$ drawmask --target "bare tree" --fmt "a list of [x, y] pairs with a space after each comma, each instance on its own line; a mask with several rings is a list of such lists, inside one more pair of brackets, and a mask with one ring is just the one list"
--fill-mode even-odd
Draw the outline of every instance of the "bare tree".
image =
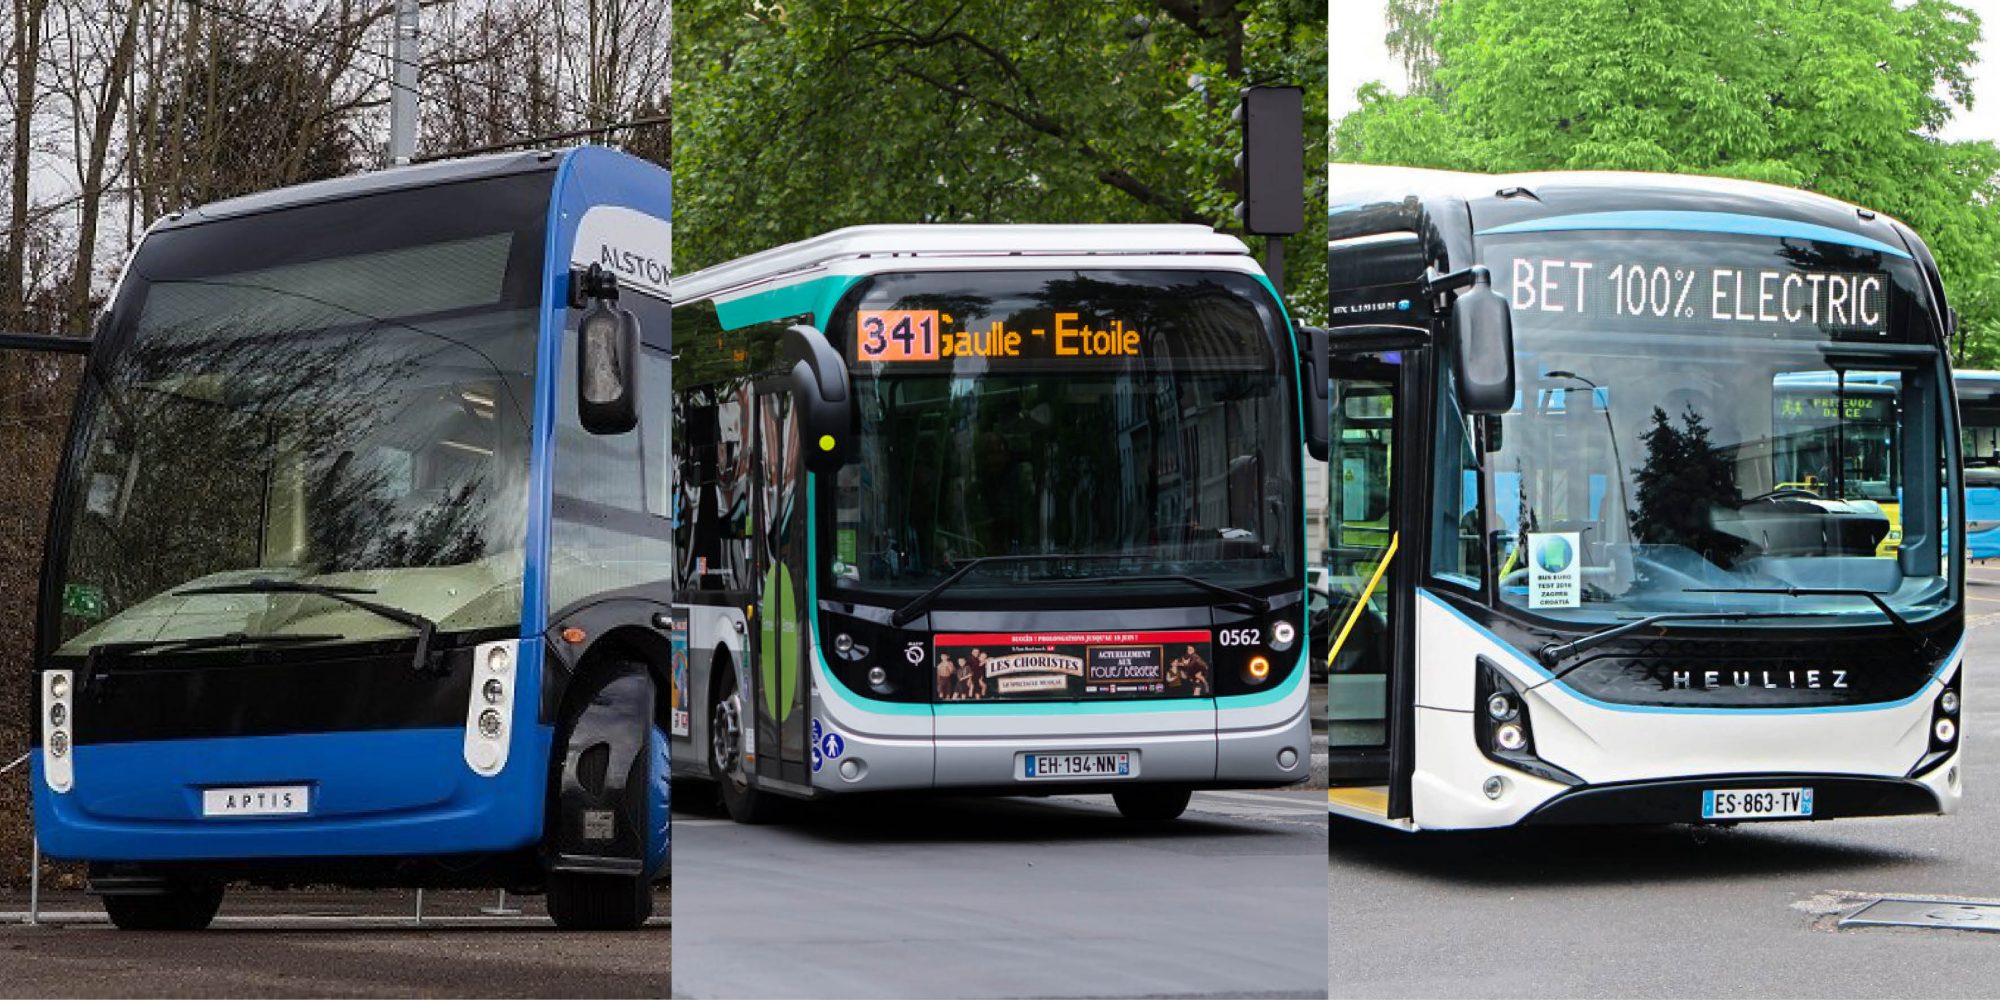
[[38, 105], [41, 34], [49, 0], [11, 0], [15, 28], [8, 56], [14, 69], [13, 90], [13, 134], [10, 152], [10, 177], [5, 256], [0, 259], [0, 324], [14, 324], [20, 321], [24, 296], [23, 278], [31, 211], [29, 181], [35, 117]]

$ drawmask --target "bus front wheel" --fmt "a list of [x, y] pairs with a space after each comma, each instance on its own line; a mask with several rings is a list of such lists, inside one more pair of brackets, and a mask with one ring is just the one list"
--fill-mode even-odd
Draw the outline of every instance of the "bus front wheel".
[[750, 786], [747, 765], [742, 753], [744, 727], [755, 723], [747, 716], [751, 709], [742, 697], [735, 681], [735, 671], [726, 663], [719, 663], [715, 675], [721, 678], [710, 711], [710, 768], [719, 787], [723, 806], [735, 822], [752, 825], [767, 823], [774, 819], [777, 805], [770, 796]]
[[1128, 819], [1141, 822], [1166, 822], [1176, 819], [1184, 813], [1191, 800], [1191, 790], [1185, 789], [1140, 787], [1113, 792], [1114, 802], [1122, 815]]
[[122, 931], [198, 931], [208, 927], [218, 912], [225, 889], [220, 883], [174, 883], [158, 893], [142, 895], [107, 895], [102, 897], [102, 903], [112, 923]]

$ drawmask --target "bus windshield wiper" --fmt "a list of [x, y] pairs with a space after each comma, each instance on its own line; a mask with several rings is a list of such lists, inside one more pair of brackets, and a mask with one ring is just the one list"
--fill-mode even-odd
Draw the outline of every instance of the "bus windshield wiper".
[[191, 638], [104, 642], [93, 645], [86, 652], [82, 673], [81, 690], [92, 691], [98, 686], [111, 661], [131, 654], [150, 652], [158, 655], [255, 645], [296, 645], [340, 641], [345, 636], [333, 633], [254, 635], [242, 632], [232, 632], [224, 634]]
[[[1062, 553], [1044, 553], [977, 557], [960, 565], [935, 585], [893, 612], [890, 617], [891, 624], [900, 627], [926, 612], [943, 593], [978, 568], [1009, 563], [1048, 562], [1119, 559], [1128, 557], [1123, 553], [1074, 554]], [[1219, 584], [1186, 575], [1169, 574], [1165, 575], [1064, 577], [1042, 579], [1038, 583], [1094, 582], [1181, 582], [1246, 605], [1261, 613], [1269, 609], [1269, 600]]]
[[[1818, 617], [1836, 616], [1837, 612], [1785, 611], [1718, 611], [1660, 612], [1611, 626], [1568, 642], [1544, 644], [1538, 652], [1537, 659], [1546, 667], [1552, 667], [1564, 660], [1616, 638], [1653, 625], [1667, 622], [1700, 620], [1733, 621], [1760, 619]], [[1550, 679], [1558, 679], [1571, 670], [1574, 666], [1554, 674]]]
[[426, 616], [397, 607], [364, 599], [356, 595], [377, 593], [373, 589], [260, 578], [242, 582], [198, 587], [175, 591], [175, 596], [301, 594], [321, 596], [407, 626], [416, 631], [416, 647], [413, 654], [412, 669], [419, 673], [433, 672], [430, 648], [437, 630], [437, 623]]
[[1916, 641], [1921, 651], [1933, 659], [1942, 654], [1926, 634], [1898, 612], [1876, 592], [1857, 588], [1823, 588], [1787, 586], [1763, 588], [1683, 588], [1682, 593], [1739, 594], [1752, 595], [1774, 595], [1796, 597], [1825, 596], [1844, 597], [1859, 597], [1869, 600], [1893, 625]]
[[1122, 554], [1105, 553], [1098, 554], [1042, 553], [1037, 554], [984, 556], [971, 559], [959, 565], [939, 582], [892, 613], [890, 619], [893, 625], [900, 627], [924, 613], [945, 592], [980, 567], [1010, 563], [1119, 558]]
[[1231, 603], [1260, 614], [1270, 611], [1270, 600], [1241, 590], [1186, 574], [1153, 574], [1151, 575], [1115, 576], [1108, 575], [1054, 578], [1037, 582], [1053, 584], [1102, 583], [1159, 583], [1168, 582], [1181, 583], [1227, 599]]

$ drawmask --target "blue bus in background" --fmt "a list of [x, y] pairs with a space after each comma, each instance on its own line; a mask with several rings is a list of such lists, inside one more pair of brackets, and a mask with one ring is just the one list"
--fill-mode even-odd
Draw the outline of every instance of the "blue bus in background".
[[669, 413], [670, 375], [670, 182], [665, 169], [600, 147], [426, 164], [254, 195], [172, 215], [151, 229], [132, 256], [96, 332], [50, 517], [38, 610], [32, 760], [37, 838], [51, 857], [87, 862], [91, 887], [121, 929], [196, 929], [211, 922], [228, 883], [499, 887], [547, 894], [551, 916], [563, 928], [630, 928], [646, 921], [667, 868], [670, 609]]
[[1953, 375], [1959, 402], [1962, 450], [1964, 464], [1968, 559], [1979, 560], [2000, 557], [2000, 371], [1958, 370]]
[[[1785, 487], [1851, 503], [1875, 502], [1892, 524], [1876, 554], [1892, 556], [1900, 539], [1901, 486], [1895, 461], [1899, 377], [1894, 372], [1847, 372], [1841, 380], [1828, 375], [1780, 376], [1774, 385], [1774, 459], [1777, 476]], [[1958, 370], [1952, 374], [1959, 407], [1968, 559], [1980, 560], [2000, 557], [2000, 371]]]

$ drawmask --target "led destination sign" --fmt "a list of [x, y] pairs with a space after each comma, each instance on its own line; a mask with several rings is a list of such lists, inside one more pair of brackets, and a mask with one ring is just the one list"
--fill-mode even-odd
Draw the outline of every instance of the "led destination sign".
[[1095, 318], [1073, 311], [1021, 312], [1007, 319], [992, 319], [972, 328], [963, 328], [953, 314], [945, 310], [865, 309], [856, 311], [856, 359], [866, 362], [948, 361], [958, 358], [1066, 360], [1137, 358], [1145, 341], [1138, 326], [1117, 317]]
[[1781, 419], [1808, 420], [1882, 423], [1893, 417], [1890, 399], [1884, 395], [1850, 395], [1842, 397], [1829, 392], [1806, 395], [1779, 395], [1777, 413]]
[[1888, 332], [1890, 277], [1883, 272], [1806, 270], [1782, 267], [1737, 267], [1638, 259], [1580, 259], [1574, 256], [1523, 256], [1504, 260], [1495, 278], [1517, 317], [1573, 317], [1603, 328], [1716, 330], [1719, 324], [1741, 330], [1785, 334], [1882, 334]]

